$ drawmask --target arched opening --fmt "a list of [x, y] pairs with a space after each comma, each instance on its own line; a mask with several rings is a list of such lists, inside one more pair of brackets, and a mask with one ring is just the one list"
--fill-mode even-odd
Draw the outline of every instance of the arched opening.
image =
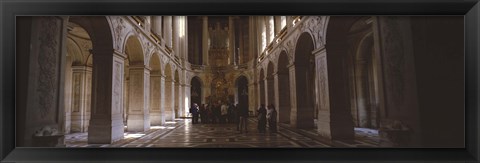
[[346, 31], [336, 31], [346, 33], [345, 39], [349, 41], [344, 41], [345, 49], [347, 49], [347, 63], [346, 71], [348, 74], [349, 87], [347, 87], [350, 95], [350, 107], [353, 124], [357, 134], [370, 133], [378, 136], [379, 120], [380, 114], [379, 110], [380, 106], [380, 99], [378, 94], [379, 88], [379, 83], [380, 79], [377, 75], [379, 71], [377, 67], [379, 64], [375, 54], [373, 31], [372, 25], [373, 17], [356, 17], [349, 20], [344, 20], [345, 25], [350, 25], [342, 29]]
[[149, 110], [150, 102], [149, 104], [150, 88], [150, 71], [145, 67], [144, 60], [144, 56], [142, 48], [142, 44], [138, 38], [134, 36], [130, 36], [127, 40], [125, 46], [125, 52], [127, 56], [125, 63], [125, 72], [125, 79], [128, 84], [128, 106], [126, 118], [127, 126], [127, 131], [146, 131], [150, 129], [150, 123]]
[[84, 29], [90, 38], [92, 45], [92, 49], [89, 50], [91, 56], [86, 58], [87, 62], [87, 66], [91, 64], [92, 66], [92, 70], [91, 88], [85, 88], [91, 90], [90, 107], [91, 105], [90, 119], [88, 123], [88, 144], [110, 144], [123, 138], [124, 128], [122, 115], [123, 107], [122, 103], [123, 99], [121, 95], [123, 91], [123, 84], [122, 79], [124, 74], [122, 69], [124, 62], [119, 57], [115, 57], [113, 51], [113, 38], [109, 20], [105, 17], [88, 17], [74, 16], [69, 18], [69, 22], [77, 24]]
[[160, 60], [159, 54], [155, 53], [151, 56], [149, 65], [150, 69], [150, 124], [153, 125], [160, 125], [164, 122], [162, 122], [161, 113], [161, 108], [163, 101], [161, 100], [162, 92], [161, 93], [162, 78]]
[[275, 104], [276, 103], [275, 98], [274, 76], [274, 66], [272, 62], [269, 62], [267, 67], [267, 71], [266, 80], [265, 79], [267, 90], [267, 97], [265, 105], [267, 106], [271, 104]]
[[314, 49], [312, 37], [308, 33], [304, 33], [300, 35], [300, 36], [296, 44], [295, 49], [295, 63], [294, 61], [295, 69], [296, 91], [297, 96], [296, 113], [295, 121], [296, 123], [295, 127], [299, 128], [310, 129], [314, 127], [315, 110], [314, 105], [315, 96], [314, 91], [314, 84], [312, 79], [314, 79], [314, 74], [312, 71], [312, 66], [314, 65], [312, 52]]
[[172, 70], [170, 63], [168, 63], [165, 68], [165, 73], [164, 71], [165, 77], [165, 111], [164, 113], [166, 122], [167, 121], [172, 121], [175, 119], [174, 110], [174, 97], [175, 89], [174, 91], [175, 83], [174, 78]]
[[[260, 105], [266, 105], [265, 94], [265, 77], [264, 73], [263, 68], [260, 70], [259, 79], [259, 99]], [[261, 106], [256, 106], [259, 107]]]
[[174, 109], [175, 117], [177, 118], [181, 117], [181, 112], [180, 105], [181, 94], [180, 96], [181, 88], [180, 83], [178, 70], [175, 70], [174, 79]]
[[290, 90], [289, 73], [289, 69], [288, 67], [289, 63], [287, 53], [284, 51], [282, 51], [279, 56], [278, 65], [277, 76], [278, 74], [278, 83], [279, 87], [278, 88], [279, 94], [278, 92], [279, 97], [278, 106], [277, 105], [279, 116], [279, 122], [289, 124], [290, 122], [291, 109], [290, 96]]
[[235, 82], [236, 87], [237, 91], [236, 89], [237, 104], [240, 106], [247, 107], [249, 106], [249, 102], [248, 85], [248, 79], [244, 76], [242, 75], [238, 77]]
[[191, 94], [190, 100], [191, 98], [191, 102], [189, 107], [194, 105], [192, 104], [195, 103], [199, 105], [199, 106], [201, 105], [202, 95], [202, 84], [200, 79], [196, 76], [192, 78], [190, 84], [191, 82], [191, 86], [190, 90]]
[[67, 48], [65, 70], [65, 85], [64, 89], [65, 113], [65, 124], [64, 129], [65, 133], [86, 132], [88, 131], [90, 117], [91, 99], [92, 72], [93, 62], [91, 51], [92, 47], [92, 42], [87, 31], [77, 24], [70, 22], [68, 23]]
[[378, 116], [378, 97], [375, 90], [378, 84], [377, 82], [378, 78], [376, 78], [375, 74], [374, 65], [376, 60], [373, 54], [373, 37], [371, 33], [369, 35], [365, 36], [358, 47], [357, 53], [354, 59], [354, 78], [355, 86], [354, 84], [355, 92], [355, 104], [356, 108], [352, 108], [352, 115], [356, 115], [353, 119], [356, 127], [378, 129], [379, 125]]

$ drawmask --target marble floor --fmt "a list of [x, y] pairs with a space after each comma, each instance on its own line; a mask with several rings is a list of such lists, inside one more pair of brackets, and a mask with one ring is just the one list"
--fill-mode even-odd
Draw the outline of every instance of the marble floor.
[[325, 140], [316, 134], [314, 130], [298, 130], [290, 128], [286, 125], [279, 124], [278, 133], [259, 133], [256, 128], [257, 122], [253, 117], [248, 120], [248, 133], [241, 133], [236, 130], [235, 124], [192, 124], [190, 119], [177, 119], [174, 121], [168, 122], [163, 126], [152, 126], [150, 130], [146, 132], [126, 132], [123, 139], [112, 144], [87, 144], [88, 133], [75, 133], [66, 135], [65, 139], [66, 147], [156, 147], [160, 148], [171, 147], [179, 148], [183, 147], [206, 148], [303, 148], [345, 147], [376, 147], [378, 144], [378, 135], [371, 131], [363, 129], [356, 129], [356, 140], [352, 142], [333, 141]]

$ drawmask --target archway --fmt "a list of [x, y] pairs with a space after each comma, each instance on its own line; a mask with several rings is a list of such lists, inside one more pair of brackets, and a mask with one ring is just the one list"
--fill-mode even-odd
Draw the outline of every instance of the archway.
[[190, 91], [191, 93], [191, 98], [190, 96], [191, 101], [190, 106], [193, 106], [193, 103], [195, 103], [199, 105], [199, 106], [201, 105], [202, 97], [202, 84], [200, 79], [196, 76], [192, 78], [190, 83], [191, 85]]
[[298, 128], [310, 129], [314, 127], [314, 122], [315, 112], [314, 103], [315, 97], [313, 84], [312, 79], [314, 79], [314, 74], [311, 70], [313, 63], [311, 62], [313, 57], [312, 52], [314, 49], [312, 37], [309, 33], [302, 33], [298, 39], [295, 48], [294, 61], [295, 70], [296, 100], [296, 112], [295, 116], [291, 118], [291, 124]]
[[[123, 99], [121, 95], [123, 91], [123, 84], [122, 79], [124, 74], [122, 69], [124, 63], [123, 56], [114, 53], [113, 44], [114, 42], [108, 17], [88, 17], [75, 16], [69, 17], [69, 21], [79, 25], [88, 33], [92, 42], [92, 49], [90, 50], [93, 65], [92, 72], [91, 105], [91, 114], [88, 129], [88, 143], [93, 144], [108, 144], [119, 140], [123, 138], [124, 128], [122, 121]], [[90, 62], [89, 58], [86, 62]]]
[[353, 117], [355, 126], [358, 127], [376, 129], [379, 127], [378, 113], [378, 97], [375, 92], [378, 78], [376, 77], [374, 67], [376, 60], [373, 54], [373, 37], [371, 33], [364, 36], [360, 42], [357, 49], [356, 53], [354, 57], [354, 71], [353, 80], [356, 84], [351, 88], [354, 88], [355, 96], [354, 94], [355, 104], [352, 108], [352, 115], [357, 115]]
[[242, 75], [238, 77], [235, 82], [236, 88], [237, 89], [236, 92], [237, 102], [238, 106], [243, 107], [247, 107], [249, 106], [249, 102], [248, 85], [248, 79], [244, 76]]
[[155, 53], [151, 55], [149, 66], [151, 70], [150, 71], [150, 124], [153, 125], [160, 125], [163, 123], [161, 115], [161, 107], [163, 102], [161, 97], [163, 93], [162, 92], [162, 74], [159, 54]]
[[142, 45], [139, 39], [134, 36], [130, 36], [127, 40], [125, 46], [125, 52], [127, 56], [128, 67], [125, 68], [125, 71], [129, 71], [125, 75], [129, 82], [128, 100], [127, 131], [146, 131], [150, 129], [149, 103], [150, 97], [150, 78], [150, 72], [148, 68], [146, 68], [144, 61], [144, 55]]
[[65, 133], [76, 132], [87, 132], [90, 118], [92, 74], [93, 61], [90, 50], [92, 49], [92, 42], [87, 31], [77, 24], [70, 22], [69, 21], [68, 26], [69, 29], [67, 37], [67, 52], [65, 68], [65, 92], [64, 96], [65, 106]]
[[165, 106], [164, 104], [165, 110], [164, 114], [165, 116], [165, 120], [168, 121], [172, 121], [175, 119], [174, 110], [174, 97], [175, 89], [174, 91], [175, 83], [174, 78], [172, 70], [170, 63], [167, 63], [167, 64], [164, 71], [165, 77]]
[[278, 64], [277, 68], [278, 68], [277, 72], [278, 78], [279, 100], [277, 106], [279, 114], [279, 122], [289, 124], [290, 122], [291, 109], [290, 96], [290, 91], [289, 72], [288, 65], [289, 63], [287, 53], [284, 51], [282, 51], [279, 56]]

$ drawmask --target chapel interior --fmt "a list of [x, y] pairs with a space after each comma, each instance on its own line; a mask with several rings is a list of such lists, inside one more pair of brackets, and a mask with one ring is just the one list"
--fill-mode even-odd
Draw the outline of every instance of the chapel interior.
[[[388, 147], [465, 148], [464, 20], [461, 16], [97, 16], [16, 16], [16, 145], [20, 147], [161, 147], [254, 148], [258, 147], [289, 148], [318, 148], [327, 147], [367, 148]], [[248, 109], [247, 133], [239, 133], [234, 123], [218, 124], [202, 123], [192, 124], [191, 106], [218, 102], [240, 104]], [[257, 128], [257, 111], [261, 104], [276, 106], [278, 133], [258, 133]]]

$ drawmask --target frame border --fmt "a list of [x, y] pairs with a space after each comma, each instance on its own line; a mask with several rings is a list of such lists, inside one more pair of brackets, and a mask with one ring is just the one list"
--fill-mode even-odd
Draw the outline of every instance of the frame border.
[[[480, 136], [479, 132], [480, 116], [478, 101], [480, 101], [478, 82], [479, 74], [478, 69], [480, 46], [480, 3], [476, 0], [378, 0], [363, 0], [359, 1], [347, 0], [298, 0], [279, 0], [275, 1], [263, 0], [231, 0], [227, 2], [219, 0], [206, 0], [202, 1], [188, 0], [163, 0], [159, 1], [149, 0], [110, 0], [100, 1], [88, 0], [84, 1], [76, 0], [42, 0], [38, 1], [30, 0], [0, 0], [0, 21], [2, 25], [0, 32], [0, 63], [0, 132], [0, 158], [1, 162], [54, 161], [124, 161], [133, 162], [162, 161], [166, 162], [179, 161], [268, 161], [326, 161], [331, 162], [370, 161], [442, 161], [475, 162], [480, 161]], [[190, 15], [273, 15], [278, 15], [465, 15], [465, 105], [466, 149], [399, 149], [387, 148], [365, 149], [354, 148], [350, 149], [329, 148], [313, 149], [255, 149], [227, 149], [157, 148], [15, 148], [15, 20], [15, 16], [24, 15], [173, 15], [177, 14]]]

